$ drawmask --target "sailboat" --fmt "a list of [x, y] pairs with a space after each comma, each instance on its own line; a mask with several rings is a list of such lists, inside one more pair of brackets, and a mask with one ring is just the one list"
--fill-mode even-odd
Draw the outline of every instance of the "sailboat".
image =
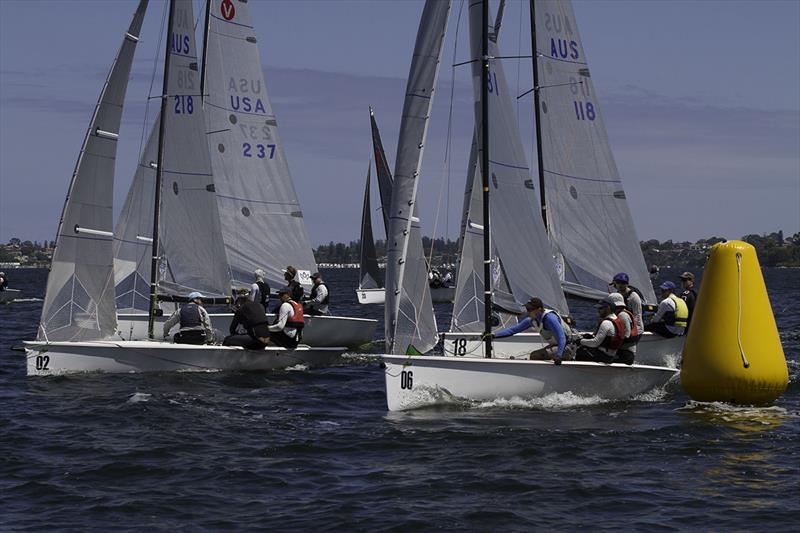
[[[465, 242], [459, 278], [462, 294], [463, 307], [454, 310], [454, 322], [475, 323], [479, 317], [483, 319], [483, 332], [491, 332], [495, 288], [509, 289], [514, 299], [500, 298], [501, 311], [510, 314], [520, 310], [523, 302], [535, 294], [549, 307], [564, 312], [567, 308], [558, 273], [549, 261], [550, 244], [543, 222], [533, 210], [532, 195], [534, 188], [528, 175], [515, 118], [509, 99], [504, 97], [506, 84], [493, 26], [489, 25], [488, 1], [470, 4], [470, 28], [475, 101], [477, 152], [480, 167], [470, 191], [470, 218], [463, 224], [472, 236], [481, 238], [483, 261], [483, 279], [463, 267], [464, 256], [474, 255], [477, 241]], [[414, 355], [426, 350], [413, 349], [409, 341], [418, 340], [391, 326], [387, 317], [387, 347], [390, 354], [384, 355], [387, 403], [390, 410], [403, 410], [432, 404], [451, 398], [482, 400], [516, 397], [528, 398], [553, 393], [571, 392], [578, 395], [617, 399], [629, 398], [665, 384], [677, 373], [675, 368], [638, 364], [628, 365], [570, 361], [555, 366], [551, 361], [515, 360], [487, 335], [480, 356], [461, 349], [461, 341], [452, 352], [445, 347], [444, 355]], [[419, 35], [440, 35], [446, 23], [428, 14], [429, 1], [423, 14], [409, 80], [417, 80], [421, 71], [430, 73], [438, 63], [441, 43]], [[549, 15], [562, 3], [548, 2], [545, 8]], [[477, 201], [479, 196], [482, 216], [478, 221]], [[525, 230], [519, 230], [518, 223], [526, 224]], [[387, 286], [396, 280], [387, 276]], [[574, 29], [574, 16], [568, 21]]]
[[[117, 330], [112, 221], [113, 182], [118, 133], [130, 69], [148, 1], [140, 1], [99, 98], [76, 165], [60, 221], [37, 340], [25, 342], [28, 375], [46, 375], [91, 371], [117, 372], [228, 369], [247, 370], [325, 364], [339, 356], [344, 348], [310, 348], [304, 345], [294, 350], [270, 347], [257, 352], [236, 347], [183, 345], [164, 342], [121, 340]], [[188, 288], [201, 288], [211, 296], [227, 294], [229, 279], [216, 208], [214, 181], [210, 169], [202, 108], [194, 82], [198, 76], [191, 0], [173, 0], [169, 5], [162, 102], [157, 139], [145, 148], [157, 151], [156, 159], [145, 166], [155, 171], [151, 197], [153, 222], [148, 235], [138, 235], [133, 243], [145, 243], [151, 252], [150, 318], [159, 300], [171, 300]], [[210, 262], [197, 270], [181, 257], [197, 253]], [[180, 232], [180, 228], [197, 230], [195, 236]], [[161, 214], [173, 223], [161, 225]], [[149, 325], [151, 339], [154, 325], [152, 318]]]
[[[233, 288], [251, 287], [256, 269], [265, 270], [267, 283], [274, 291], [286, 284], [282, 271], [288, 264], [297, 267], [299, 283], [310, 289], [311, 274], [317, 270], [303, 216], [294, 187], [265, 82], [249, 4], [210, 0], [207, 5], [203, 70], [191, 77], [195, 92], [203, 97], [196, 100], [206, 116], [206, 136], [210, 155], [209, 172], [213, 174], [216, 205], [202, 213], [217, 220], [221, 237], [213, 257], [227, 258], [226, 295]], [[119, 234], [126, 234], [117, 249], [117, 273], [119, 329], [127, 339], [146, 339], [148, 315], [142, 314], [148, 301], [134, 286], [145, 287], [148, 283], [149, 243], [136, 238], [140, 231], [126, 230], [132, 223], [137, 228], [148, 219], [139, 207], [153, 195], [151, 184], [153, 171], [146, 156], [140, 164], [121, 217]], [[377, 320], [336, 316], [307, 317], [303, 341], [314, 346], [341, 346], [356, 347], [372, 342]], [[184, 254], [164, 267], [168, 279], [176, 263], [200, 272], [212, 259], [202, 254]], [[211, 313], [213, 328], [227, 332], [232, 317], [231, 313]], [[176, 228], [175, 221], [165, 220], [165, 227]], [[179, 226], [181, 233], [191, 232], [193, 227]], [[194, 286], [204, 294], [210, 289]], [[154, 149], [149, 142], [145, 154]]]
[[[369, 197], [370, 191], [370, 165], [368, 169], [361, 223], [361, 245], [359, 279], [359, 285], [356, 291], [358, 301], [362, 304], [383, 304], [385, 300], [385, 289], [383, 285], [383, 277], [380, 272], [376, 256]], [[383, 215], [384, 227], [388, 236], [389, 228], [389, 212], [394, 181], [385, 154], [373, 109], [370, 107], [370, 118], [374, 158], [381, 202], [381, 211]], [[453, 302], [455, 288], [450, 286], [430, 286], [432, 302], [437, 303]]]
[[0, 304], [10, 303], [16, 299], [20, 298], [22, 293], [20, 289], [11, 289], [7, 288], [4, 290], [0, 291]]

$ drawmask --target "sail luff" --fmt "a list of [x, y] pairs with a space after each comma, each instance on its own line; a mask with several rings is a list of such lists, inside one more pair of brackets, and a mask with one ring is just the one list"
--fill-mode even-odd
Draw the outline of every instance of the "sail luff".
[[438, 75], [443, 41], [450, 7], [450, 1], [427, 0], [423, 9], [408, 81], [398, 144], [387, 241], [387, 258], [385, 320], [387, 350], [391, 353], [407, 352], [412, 347], [423, 352], [432, 348], [438, 339], [428, 279], [427, 268], [423, 252], [416, 200], [422, 156], [426, 138], [429, 115]]
[[[101, 339], [113, 335], [116, 329], [116, 318], [114, 305], [113, 262], [113, 186], [117, 144], [125, 95], [136, 46], [149, 0], [140, 0], [99, 96], [72, 176], [59, 223], [54, 254], [49, 275], [38, 334], [38, 339], [48, 341]], [[81, 232], [82, 228], [93, 233]]]
[[371, 168], [371, 160], [368, 166], [362, 212], [362, 220], [360, 242], [359, 289], [367, 289], [378, 288], [384, 285], [380, 273], [372, 228], [370, 194]]

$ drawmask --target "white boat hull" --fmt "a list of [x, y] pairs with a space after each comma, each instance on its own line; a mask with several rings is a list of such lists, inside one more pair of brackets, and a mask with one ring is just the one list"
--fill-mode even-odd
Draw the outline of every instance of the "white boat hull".
[[[375, 288], [373, 289], [360, 289], [356, 290], [357, 299], [359, 303], [364, 305], [375, 304], [385, 304], [385, 288]], [[437, 288], [431, 288], [431, 294], [433, 303], [452, 303], [455, 296], [455, 287], [439, 287]]]
[[298, 365], [313, 367], [329, 365], [344, 352], [345, 348], [312, 348], [302, 345], [293, 350], [276, 347], [269, 347], [262, 350], [246, 350], [240, 347], [213, 346], [209, 345], [204, 346], [145, 341], [93, 341], [89, 342], [25, 342], [27, 376], [43, 376], [90, 372], [123, 373], [134, 372], [186, 371], [235, 370], [269, 370], [286, 368]]
[[[685, 337], [665, 338], [650, 332], [645, 332], [637, 347], [635, 362], [637, 364], [677, 368], [682, 353]], [[519, 333], [512, 336], [493, 340], [493, 358], [527, 358], [532, 351], [545, 347], [546, 344], [539, 333]], [[485, 343], [481, 341], [480, 334], [447, 332], [442, 334], [444, 351], [446, 355], [462, 356], [484, 358]]]
[[556, 365], [548, 361], [538, 361], [465, 357], [380, 355], [385, 367], [385, 383], [388, 409], [392, 411], [405, 410], [450, 402], [454, 399], [481, 401], [518, 398], [527, 399], [553, 394], [571, 393], [583, 397], [596, 397], [612, 400], [627, 399], [665, 385], [679, 371], [669, 368], [643, 365], [603, 364], [571, 361]]
[[[377, 320], [348, 317], [328, 316], [307, 316], [303, 334], [302, 344], [317, 347], [341, 347], [356, 348], [372, 342], [377, 325]], [[148, 340], [148, 315], [142, 314], [118, 314], [117, 319], [119, 333], [124, 340]], [[223, 335], [227, 335], [233, 315], [229, 313], [210, 313], [212, 327]], [[163, 332], [163, 324], [166, 320], [167, 316], [160, 316], [156, 321], [155, 338], [160, 339]], [[270, 321], [274, 320], [274, 314], [268, 315]]]
[[18, 289], [7, 289], [0, 292], [0, 304], [5, 303], [9, 303], [16, 299], [21, 298], [21, 291]]
[[385, 304], [385, 288], [360, 289], [360, 288], [356, 290], [356, 294], [359, 304], [365, 305], [376, 304]]

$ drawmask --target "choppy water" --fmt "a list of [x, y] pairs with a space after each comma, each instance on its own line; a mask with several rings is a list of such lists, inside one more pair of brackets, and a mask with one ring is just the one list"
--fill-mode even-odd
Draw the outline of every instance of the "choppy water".
[[[41, 302], [29, 302], [0, 306], [0, 530], [136, 531], [269, 530], [458, 530], [507, 531], [599, 529], [634, 530], [796, 531], [800, 498], [800, 270], [767, 269], [765, 276], [790, 368], [790, 387], [773, 407], [756, 409], [692, 403], [677, 386], [624, 403], [561, 395], [525, 402], [464, 403], [406, 413], [386, 412], [382, 370], [374, 363], [357, 356], [334, 368], [256, 373], [184, 373], [26, 378], [22, 355], [8, 346], [34, 336]], [[355, 270], [329, 271], [338, 313], [382, 318], [382, 307], [359, 307], [354, 299]], [[45, 271], [11, 270], [13, 285], [41, 298]], [[573, 304], [573, 313], [580, 315], [586, 308]]]

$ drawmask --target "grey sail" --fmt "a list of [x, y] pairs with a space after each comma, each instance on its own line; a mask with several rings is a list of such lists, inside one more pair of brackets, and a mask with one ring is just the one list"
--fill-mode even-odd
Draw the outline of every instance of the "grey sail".
[[548, 227], [552, 241], [563, 256], [565, 281], [607, 293], [608, 283], [616, 272], [627, 271], [632, 284], [641, 289], [647, 302], [654, 303], [655, 299], [618, 170], [613, 157], [571, 4], [564, 0], [544, 0], [536, 3], [535, 29], [540, 92], [541, 139]]
[[90, 123], [72, 178], [58, 228], [57, 243], [48, 280], [37, 339], [47, 341], [80, 341], [101, 339], [112, 336], [116, 329], [113, 274], [113, 215], [112, 211], [114, 171], [118, 137], [124, 100], [134, 54], [148, 1], [141, 0], [104, 85]]
[[370, 117], [374, 159], [375, 161], [377, 178], [381, 202], [381, 208], [384, 224], [385, 233], [388, 234], [389, 220], [389, 212], [394, 181], [386, 158], [377, 124], [372, 108], [370, 108]]
[[250, 286], [254, 270], [261, 267], [267, 274], [267, 282], [274, 287], [285, 285], [282, 269], [291, 264], [299, 270], [299, 282], [310, 285], [310, 276], [317, 268], [302, 213], [279, 135], [277, 123], [267, 91], [249, 5], [245, 2], [223, 2], [212, 0], [210, 4], [205, 81], [208, 144], [211, 156], [225, 246], [234, 284]]
[[371, 216], [370, 193], [371, 165], [369, 165], [367, 174], [362, 212], [360, 268], [359, 275], [359, 289], [368, 289], [383, 287], [383, 281], [377, 260], [377, 256], [373, 234]]
[[148, 312], [150, 305], [150, 272], [152, 256], [152, 234], [155, 182], [158, 147], [158, 119], [157, 117], [141, 156], [115, 228], [114, 249], [114, 269], [116, 293], [116, 305], [118, 312]]
[[[490, 68], [488, 100], [489, 114], [489, 177], [492, 238], [493, 246], [502, 261], [502, 271], [507, 280], [519, 311], [524, 303], [533, 296], [541, 298], [545, 305], [564, 314], [568, 313], [568, 307], [555, 269], [550, 245], [543, 222], [537, 208], [538, 200], [521, 140], [513, 102], [516, 95], [509, 92], [501, 60], [491, 60]], [[470, 34], [472, 57], [480, 57], [482, 24], [480, 4], [472, 4], [470, 8]], [[477, 131], [480, 132], [480, 62], [473, 62], [472, 67]], [[489, 56], [502, 57], [490, 26]]]
[[200, 93], [200, 80], [194, 35], [194, 20], [192, 0], [174, 0], [173, 33], [169, 38], [171, 58], [169, 70], [166, 74], [168, 102], [166, 115], [161, 117], [164, 122], [162, 185], [159, 237], [162, 247], [165, 269], [163, 278], [158, 281], [158, 294], [184, 296], [195, 289], [208, 297], [224, 297], [230, 294], [230, 277], [221, 231], [214, 184], [206, 139], [205, 120]]
[[431, 105], [437, 78], [443, 42], [450, 6], [450, 1], [426, 0], [418, 31], [407, 85], [399, 136], [387, 240], [387, 257], [385, 319], [386, 348], [389, 353], [411, 352], [415, 349], [422, 352], [429, 351], [437, 342], [437, 332], [416, 206], [416, 194]]

